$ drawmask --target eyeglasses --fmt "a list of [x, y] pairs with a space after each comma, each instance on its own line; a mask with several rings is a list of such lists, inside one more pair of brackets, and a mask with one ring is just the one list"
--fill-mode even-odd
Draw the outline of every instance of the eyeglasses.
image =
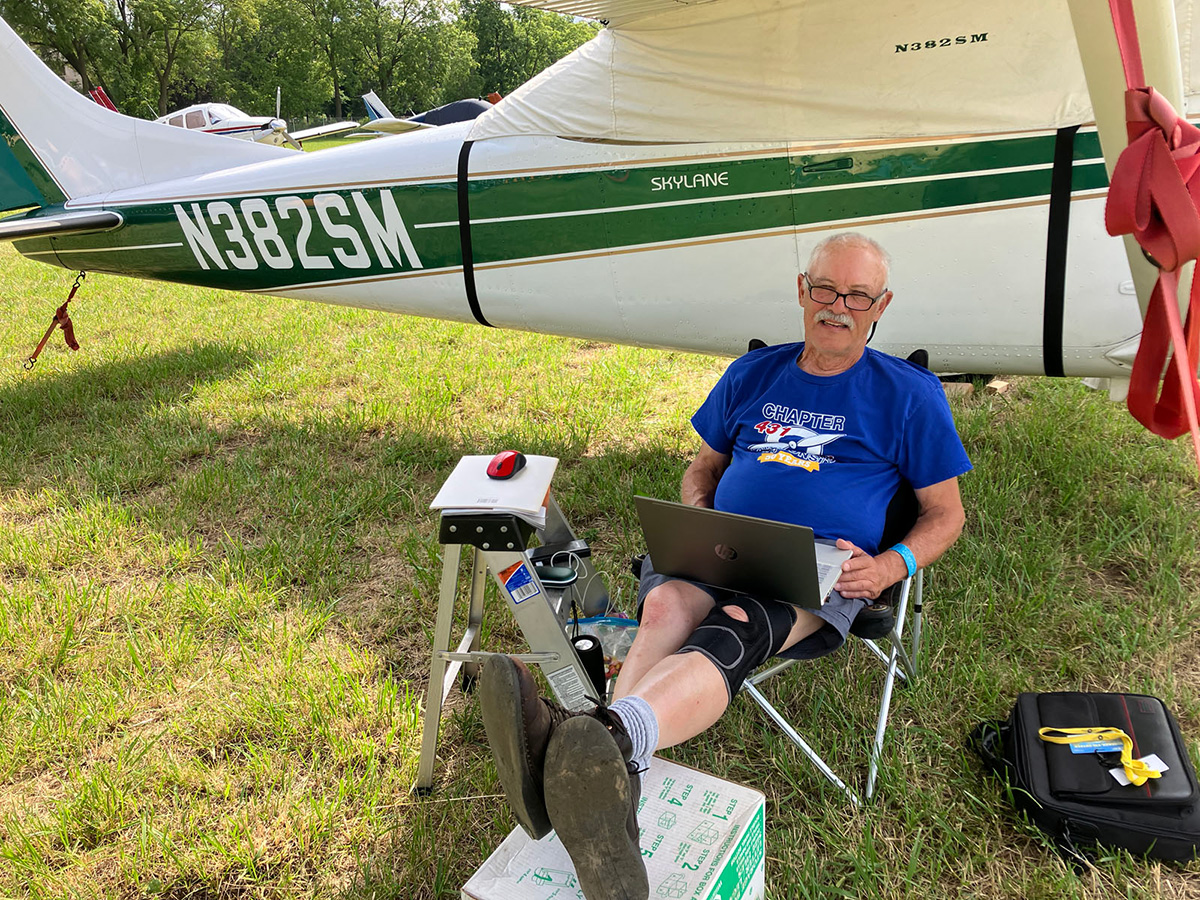
[[834, 305], [839, 298], [843, 299], [847, 308], [856, 311], [867, 311], [888, 292], [886, 288], [877, 297], [873, 297], [861, 292], [853, 292], [841, 293], [831, 287], [818, 285], [813, 285], [807, 273], [803, 275], [807, 288], [808, 294], [814, 301], [823, 305]]

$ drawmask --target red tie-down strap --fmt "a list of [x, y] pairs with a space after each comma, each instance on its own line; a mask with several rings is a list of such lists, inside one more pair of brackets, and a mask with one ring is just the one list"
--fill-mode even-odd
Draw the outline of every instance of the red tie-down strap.
[[65, 341], [71, 350], [76, 351], [80, 349], [73, 330], [73, 324], [68, 313], [68, 305], [76, 294], [86, 276], [86, 272], [81, 271], [77, 276], [67, 299], [56, 311], [43, 337], [32, 354], [26, 360], [23, 367], [27, 370], [32, 369], [50, 337], [56, 328], [61, 327], [64, 333]]
[[1110, 0], [1128, 87], [1125, 98], [1129, 144], [1120, 155], [1111, 179], [1106, 209], [1106, 228], [1111, 235], [1131, 234], [1161, 271], [1147, 308], [1138, 352], [1132, 369], [1127, 406], [1136, 419], [1152, 432], [1170, 439], [1191, 431], [1197, 462], [1200, 469], [1200, 426], [1197, 415], [1200, 399], [1197, 369], [1200, 364], [1200, 280], [1193, 280], [1185, 325], [1181, 323], [1177, 297], [1180, 266], [1200, 256], [1200, 130], [1183, 119], [1166, 99], [1152, 88], [1134, 85], [1143, 80], [1130, 0]]

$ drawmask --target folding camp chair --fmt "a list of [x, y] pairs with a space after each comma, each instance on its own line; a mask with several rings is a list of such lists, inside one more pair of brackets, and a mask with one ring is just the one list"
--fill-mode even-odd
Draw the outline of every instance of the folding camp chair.
[[[850, 631], [885, 665], [885, 674], [875, 732], [869, 758], [865, 797], [869, 801], [875, 792], [880, 756], [887, 726], [893, 689], [897, 678], [906, 681], [917, 678], [921, 635], [924, 570], [918, 570], [915, 574], [892, 586], [855, 621]], [[801, 660], [786, 657], [786, 650], [782, 657], [750, 676], [741, 690], [759, 705], [783, 732], [830, 782], [842, 790], [855, 806], [863, 804], [858, 794], [844, 782], [763, 694], [757, 686], [784, 671]], [[887, 523], [880, 546], [888, 547], [904, 538], [916, 518], [916, 499], [911, 487], [906, 483], [901, 486], [889, 507]], [[903, 641], [911, 605], [910, 649], [906, 650]], [[885, 636], [890, 646], [886, 651], [879, 645], [878, 639]]]

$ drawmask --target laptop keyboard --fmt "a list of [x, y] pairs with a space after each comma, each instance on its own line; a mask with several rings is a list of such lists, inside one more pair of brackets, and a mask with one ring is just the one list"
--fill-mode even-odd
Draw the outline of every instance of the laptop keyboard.
[[828, 575], [836, 568], [835, 566], [818, 562], [817, 565], [818, 583], [824, 584]]

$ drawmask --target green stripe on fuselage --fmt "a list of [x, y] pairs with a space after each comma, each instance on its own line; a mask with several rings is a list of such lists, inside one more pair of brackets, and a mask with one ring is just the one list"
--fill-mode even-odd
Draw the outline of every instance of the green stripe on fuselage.
[[6, 116], [0, 111], [0, 211], [35, 206], [39, 207], [62, 203], [66, 198], [60, 189]]
[[[468, 183], [474, 263], [491, 264], [768, 231], [884, 217], [920, 216], [990, 205], [1045, 201], [1050, 191], [1053, 135], [930, 145], [742, 158], [714, 158], [532, 175], [475, 178]], [[22, 252], [54, 249], [65, 266], [246, 290], [260, 290], [446, 269], [461, 265], [456, 183], [448, 181], [428, 184], [119, 207], [127, 224], [117, 232], [20, 242]], [[1094, 134], [1078, 135], [1072, 187], [1077, 191], [1100, 189], [1107, 183]]]
[[[476, 264], [703, 238], [790, 227], [806, 227], [826, 222], [925, 214], [966, 207], [1044, 199], [1050, 194], [1055, 137], [1039, 136], [965, 143], [734, 160], [543, 176], [535, 188], [541, 203], [529, 203], [534, 186], [518, 178], [471, 183], [472, 244]], [[1103, 188], [1108, 184], [1094, 134], [1079, 135], [1072, 186], [1075, 191]]]

